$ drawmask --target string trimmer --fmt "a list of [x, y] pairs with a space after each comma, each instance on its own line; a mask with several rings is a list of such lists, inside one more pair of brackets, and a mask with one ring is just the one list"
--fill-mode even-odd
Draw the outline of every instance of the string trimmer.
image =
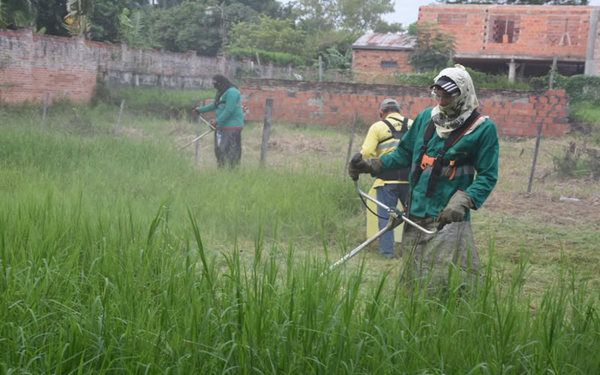
[[361, 190], [358, 185], [358, 181], [354, 181], [355, 186], [358, 193], [362, 200], [367, 199], [386, 210], [389, 216], [386, 226], [364, 242], [337, 261], [329, 266], [328, 271], [331, 271], [335, 268], [353, 257], [361, 251], [367, 246], [387, 232], [393, 229], [405, 221], [409, 226], [410, 225], [427, 234], [434, 234], [435, 232], [425, 228], [408, 218], [406, 213], [399, 210], [395, 207], [389, 207], [381, 202], [370, 196]]
[[198, 136], [188, 143], [178, 148], [178, 151], [182, 150], [192, 144], [193, 144], [199, 140], [206, 135], [215, 130], [215, 127], [209, 122], [205, 119], [199, 113], [199, 119], [201, 120], [208, 125], [210, 129]]

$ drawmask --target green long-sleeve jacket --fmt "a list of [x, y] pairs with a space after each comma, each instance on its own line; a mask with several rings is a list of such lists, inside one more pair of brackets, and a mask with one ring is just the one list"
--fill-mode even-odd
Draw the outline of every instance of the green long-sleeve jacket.
[[[415, 168], [420, 168], [420, 151], [423, 143], [425, 130], [430, 120], [432, 108], [428, 108], [418, 115], [409, 131], [405, 134], [398, 146], [392, 153], [381, 156], [383, 170], [411, 167], [410, 182], [411, 180], [412, 200], [410, 206], [410, 214], [420, 217], [438, 217], [439, 213], [446, 205], [453, 194], [458, 190], [465, 191], [472, 200], [475, 209], [479, 208], [487, 198], [495, 186], [498, 176], [498, 165], [499, 147], [497, 130], [495, 125], [489, 118], [482, 124], [470, 133], [465, 135], [453, 146], [447, 150], [444, 159], [457, 161], [458, 166], [454, 178], [450, 180], [450, 167], [444, 167], [438, 180], [435, 190], [430, 198], [426, 196], [431, 167], [425, 168], [419, 180], [415, 183], [412, 176]], [[427, 145], [426, 154], [433, 157], [439, 156], [445, 144], [445, 139], [441, 139], [435, 133]], [[471, 218], [468, 209], [464, 220]]]
[[242, 108], [241, 95], [239, 90], [235, 87], [229, 87], [221, 96], [218, 103], [214, 101], [198, 109], [200, 113], [208, 112], [216, 109], [216, 117], [217, 127], [222, 128], [241, 128], [244, 124], [244, 117]]

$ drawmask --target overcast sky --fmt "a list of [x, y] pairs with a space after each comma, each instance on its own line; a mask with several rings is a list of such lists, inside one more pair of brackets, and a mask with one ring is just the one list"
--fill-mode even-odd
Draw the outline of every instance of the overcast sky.
[[418, 18], [418, 11], [419, 7], [423, 5], [436, 4], [435, 0], [393, 0], [395, 12], [384, 15], [383, 19], [389, 23], [401, 23], [403, 27], [407, 27], [412, 23], [416, 22]]

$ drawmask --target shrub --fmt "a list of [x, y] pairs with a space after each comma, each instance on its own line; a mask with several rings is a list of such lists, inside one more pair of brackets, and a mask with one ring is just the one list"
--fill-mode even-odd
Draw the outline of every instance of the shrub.
[[241, 60], [245, 58], [255, 60], [257, 55], [261, 63], [273, 63], [274, 65], [281, 66], [291, 65], [297, 67], [305, 65], [304, 59], [299, 56], [283, 52], [274, 52], [266, 51], [254, 48], [230, 48], [227, 52], [227, 56]]
[[563, 155], [557, 155], [553, 156], [553, 162], [555, 171], [562, 177], [590, 177], [596, 180], [600, 179], [600, 152], [599, 150], [587, 147], [585, 142], [580, 146], [575, 143], [577, 142], [570, 142]]

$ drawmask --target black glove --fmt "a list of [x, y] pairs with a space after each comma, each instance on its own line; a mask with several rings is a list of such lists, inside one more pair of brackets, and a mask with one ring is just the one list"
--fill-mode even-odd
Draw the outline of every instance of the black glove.
[[470, 197], [463, 191], [459, 191], [455, 192], [444, 209], [440, 213], [438, 220], [438, 224], [437, 229], [439, 230], [448, 223], [463, 221], [467, 209], [473, 207], [472, 201]]
[[348, 171], [351, 178], [355, 181], [359, 179], [359, 174], [364, 173], [370, 173], [371, 175], [375, 175], [379, 173], [382, 168], [382, 164], [381, 159], [377, 158], [369, 159], [362, 159], [362, 154], [358, 153], [354, 155], [349, 164]]

